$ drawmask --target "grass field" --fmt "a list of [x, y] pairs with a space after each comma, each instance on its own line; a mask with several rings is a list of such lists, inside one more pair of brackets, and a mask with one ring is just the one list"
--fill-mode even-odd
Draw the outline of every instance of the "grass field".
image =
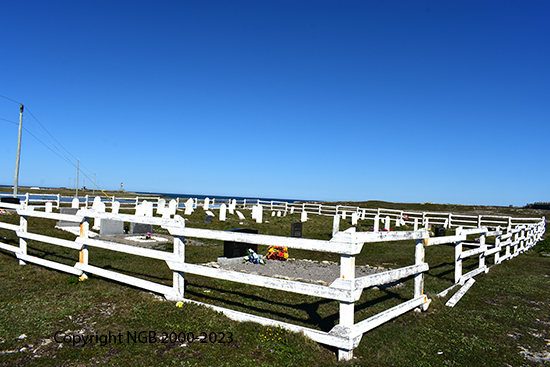
[[[93, 276], [81, 283], [77, 277], [33, 265], [20, 266], [13, 253], [0, 250], [0, 365], [38, 365], [89, 366], [101, 364], [128, 366], [139, 365], [182, 366], [353, 366], [539, 366], [545, 362], [534, 362], [525, 358], [525, 354], [550, 351], [550, 256], [550, 239], [545, 239], [531, 250], [476, 277], [476, 283], [453, 309], [444, 305], [449, 296], [437, 299], [436, 294], [454, 283], [454, 246], [437, 246], [426, 248], [426, 260], [430, 265], [424, 289], [433, 302], [426, 313], [410, 312], [364, 335], [352, 361], [338, 363], [333, 349], [315, 343], [301, 335], [252, 323], [237, 323], [207, 308], [187, 303], [180, 307], [147, 292]], [[186, 298], [201, 301], [326, 331], [338, 323], [338, 302], [190, 275], [186, 275]], [[169, 285], [173, 276], [164, 262], [93, 248], [90, 252], [90, 264]], [[414, 242], [365, 244], [356, 264], [396, 268], [414, 263]], [[356, 305], [356, 322], [412, 297], [413, 281], [406, 281], [403, 286], [366, 290]], [[204, 212], [198, 209], [188, 220], [188, 226], [221, 229], [250, 226], [266, 234], [289, 235], [291, 223], [299, 220], [298, 216], [264, 217], [269, 223], [238, 222], [234, 219], [223, 222], [204, 223]], [[29, 240], [29, 254], [71, 265], [78, 260], [78, 252]], [[194, 263], [213, 261], [224, 252], [222, 242], [210, 241], [206, 246], [186, 246], [186, 261]], [[309, 238], [330, 239], [333, 218], [313, 216], [304, 226], [304, 235]], [[74, 240], [74, 235], [54, 229], [54, 220], [29, 218], [29, 231]], [[291, 250], [291, 257], [338, 261], [338, 256], [324, 253]], [[17, 238], [13, 232], [0, 229], [0, 240], [17, 246]], [[464, 212], [484, 211], [495, 212], [499, 208], [463, 207]], [[5, 215], [0, 220], [15, 224], [19, 222], [18, 215]], [[478, 263], [474, 259], [464, 263], [464, 273]], [[85, 343], [74, 338], [77, 333], [91, 337]], [[191, 335], [205, 337], [202, 342], [186, 340]], [[524, 216], [541, 216], [540, 212], [525, 211]], [[351, 224], [343, 219], [340, 228], [345, 229]], [[403, 209], [416, 204], [393, 204]], [[361, 231], [369, 228], [369, 222], [361, 224]], [[260, 245], [260, 254], [267, 250]], [[437, 211], [449, 210], [442, 206]]]

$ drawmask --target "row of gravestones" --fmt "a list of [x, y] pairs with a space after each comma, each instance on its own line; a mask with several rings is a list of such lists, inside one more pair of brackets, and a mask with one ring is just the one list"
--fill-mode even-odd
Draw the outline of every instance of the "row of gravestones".
[[[101, 235], [121, 235], [125, 233], [124, 222], [122, 221], [95, 218], [92, 229], [99, 230]], [[128, 229], [130, 234], [145, 234], [152, 231], [152, 224], [132, 223]], [[153, 211], [152, 204], [145, 201], [136, 209], [136, 215], [151, 216]], [[79, 208], [80, 204], [78, 198], [74, 198], [71, 204], [71, 208], [60, 208], [60, 213], [75, 215]], [[102, 202], [100, 197], [95, 197], [92, 206], [92, 210], [99, 212], [106, 212], [106, 207], [104, 202]], [[66, 221], [58, 221], [57, 226], [62, 227], [79, 226], [79, 223]], [[112, 214], [118, 214], [120, 207], [120, 202], [114, 201], [112, 207]], [[171, 213], [173, 204], [172, 204], [167, 208], [163, 208], [162, 213]], [[52, 206], [52, 202], [46, 202], [46, 212], [51, 212]], [[175, 205], [173, 211], [175, 214]]]

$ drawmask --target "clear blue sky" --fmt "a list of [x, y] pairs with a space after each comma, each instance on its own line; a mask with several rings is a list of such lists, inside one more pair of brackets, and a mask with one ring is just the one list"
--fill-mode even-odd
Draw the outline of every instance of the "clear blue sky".
[[[331, 200], [375, 200], [472, 204], [519, 205], [537, 201], [550, 201], [548, 159], [550, 128], [550, 2], [546, 1], [165, 1], [26, 1], [4, 0], [0, 2], [0, 95], [25, 104], [24, 126], [44, 144], [24, 130], [19, 185], [56, 187], [72, 185], [76, 176], [75, 158], [79, 158], [89, 189], [94, 172], [102, 189], [118, 189], [122, 181], [126, 190], [236, 196]], [[0, 97], [0, 184], [13, 185], [19, 104]], [[41, 123], [55, 139], [44, 133], [61, 152], [36, 129]]]

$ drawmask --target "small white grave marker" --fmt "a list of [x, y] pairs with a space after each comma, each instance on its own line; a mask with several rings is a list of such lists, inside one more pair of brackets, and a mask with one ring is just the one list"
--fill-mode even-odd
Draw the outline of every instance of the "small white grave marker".
[[357, 212], [353, 212], [351, 216], [351, 221], [352, 225], [357, 225], [358, 221], [358, 216]]
[[226, 220], [226, 216], [227, 208], [226, 204], [222, 203], [220, 206], [220, 210], [219, 219], [220, 221], [224, 221]]
[[263, 208], [261, 204], [257, 204], [256, 215], [256, 222], [258, 223], [262, 223], [263, 219]]
[[235, 211], [238, 216], [240, 220], [244, 220], [245, 218], [245, 216], [239, 211], [237, 210]]
[[184, 214], [187, 215], [191, 215], [193, 212], [193, 206], [194, 204], [193, 199], [189, 198], [185, 203], [185, 210]]
[[112, 206], [112, 213], [114, 214], [118, 214], [119, 212], [120, 207], [120, 203], [121, 202], [115, 201]]
[[389, 216], [386, 216], [385, 219], [385, 228], [383, 228], [387, 231], [391, 230], [390, 229], [390, 224], [391, 220]]
[[71, 207], [74, 208], [79, 208], [79, 199], [77, 198], [73, 198]]
[[208, 197], [207, 196], [204, 200], [204, 209], [205, 211], [209, 209], [210, 207], [210, 201]]
[[307, 216], [307, 212], [306, 211], [302, 211], [301, 216], [301, 222], [306, 222], [308, 218]]
[[53, 202], [49, 201], [45, 203], [45, 212], [47, 213], [51, 213], [52, 211], [52, 203]]

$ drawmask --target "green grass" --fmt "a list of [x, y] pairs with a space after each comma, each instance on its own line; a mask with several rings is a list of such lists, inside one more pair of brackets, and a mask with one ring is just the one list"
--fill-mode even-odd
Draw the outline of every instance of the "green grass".
[[[12, 252], [0, 251], [0, 365], [51, 365], [84, 366], [102, 364], [116, 365], [205, 366], [328, 366], [333, 365], [356, 366], [539, 366], [520, 355], [520, 347], [537, 351], [546, 351], [550, 318], [549, 291], [550, 263], [548, 238], [532, 250], [491, 269], [489, 273], [479, 275], [474, 285], [454, 308], [443, 306], [450, 295], [442, 299], [434, 296], [454, 283], [454, 246], [435, 246], [426, 248], [426, 260], [430, 265], [424, 289], [433, 301], [428, 311], [423, 313], [410, 312], [383, 325], [364, 335], [352, 361], [337, 363], [333, 348], [320, 345], [298, 334], [250, 323], [237, 323], [208, 308], [187, 303], [178, 308], [174, 302], [162, 301], [145, 291], [93, 276], [81, 283], [77, 277], [33, 265], [20, 266]], [[186, 274], [186, 298], [326, 331], [338, 323], [338, 302]], [[168, 285], [172, 283], [172, 274], [164, 262], [95, 248], [90, 248], [90, 264]], [[414, 243], [410, 241], [366, 244], [356, 260], [358, 265], [366, 264], [394, 268], [410, 265], [414, 262]], [[356, 322], [413, 297], [413, 284], [409, 279], [403, 286], [365, 290], [356, 305]], [[259, 233], [289, 236], [291, 223], [299, 220], [299, 216], [273, 217], [264, 212], [266, 223], [258, 224], [249, 219], [241, 222], [233, 218], [225, 222], [204, 223], [204, 211], [196, 210], [186, 224], [191, 227], [226, 229], [241, 227], [258, 229]], [[225, 343], [146, 342], [130, 342], [126, 336], [154, 331], [157, 338], [166, 332], [213, 336], [217, 340], [223, 336]], [[79, 259], [77, 251], [29, 240], [29, 254], [71, 265]], [[123, 342], [77, 344], [54, 341], [55, 332], [72, 334], [75, 330], [87, 335], [123, 335]], [[223, 243], [211, 240], [209, 246], [186, 246], [186, 261], [200, 263], [214, 260], [223, 254]], [[309, 238], [330, 239], [333, 218], [311, 216], [304, 226], [304, 235]], [[29, 231], [72, 240], [75, 236], [55, 229], [53, 220], [29, 218]], [[338, 255], [290, 249], [290, 257], [338, 261]], [[13, 232], [0, 229], [0, 241], [17, 246], [18, 240]], [[468, 259], [464, 264], [464, 273], [477, 267], [477, 259]], [[17, 214], [0, 217], [1, 221], [20, 223]], [[352, 224], [342, 219], [340, 228], [345, 229]], [[367, 230], [372, 223], [361, 223], [361, 230]], [[265, 246], [260, 246], [260, 253], [267, 251]]]

